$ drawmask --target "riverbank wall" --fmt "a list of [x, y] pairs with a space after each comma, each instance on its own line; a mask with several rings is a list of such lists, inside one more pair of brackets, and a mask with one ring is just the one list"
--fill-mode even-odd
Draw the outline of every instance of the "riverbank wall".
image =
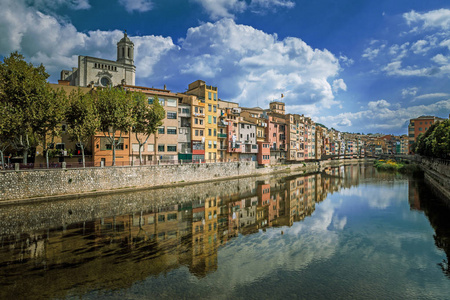
[[418, 155], [409, 155], [407, 156], [396, 156], [398, 158], [409, 161], [416, 164], [420, 167], [424, 174], [424, 178], [426, 183], [434, 188], [435, 192], [441, 197], [450, 208], [450, 161], [445, 159], [423, 157]]
[[234, 162], [199, 164], [171, 165], [140, 166], [92, 168], [32, 170], [6, 171], [0, 172], [0, 203], [6, 203], [33, 201], [44, 198], [68, 195], [75, 198], [80, 194], [88, 193], [92, 194], [104, 192], [115, 192], [125, 189], [133, 189], [159, 187], [168, 187], [179, 186], [191, 183], [207, 182], [251, 176], [258, 176], [276, 173], [310, 173], [317, 172], [323, 168], [359, 162], [364, 160], [354, 159], [350, 160], [335, 160], [271, 166], [262, 168], [258, 167], [256, 162]]

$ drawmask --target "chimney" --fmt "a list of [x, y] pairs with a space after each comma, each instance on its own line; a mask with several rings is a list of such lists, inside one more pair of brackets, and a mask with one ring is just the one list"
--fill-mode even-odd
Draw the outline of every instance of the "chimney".
[[166, 90], [166, 85], [164, 85], [164, 90]]

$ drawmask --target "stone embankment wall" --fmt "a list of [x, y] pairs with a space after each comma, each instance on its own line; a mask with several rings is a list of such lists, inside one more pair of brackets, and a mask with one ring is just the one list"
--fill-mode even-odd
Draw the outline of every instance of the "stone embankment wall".
[[[75, 194], [97, 191], [106, 191], [130, 188], [144, 188], [160, 186], [169, 186], [178, 185], [190, 182], [198, 182], [237, 177], [257, 175], [294, 170], [299, 167], [293, 166], [278, 166], [263, 168], [257, 168], [256, 162], [232, 162], [228, 163], [193, 164], [177, 165], [144, 166], [72, 169], [29, 170], [17, 171], [6, 171], [0, 172], [0, 201], [60, 195]], [[305, 168], [314, 171], [314, 166], [317, 170], [317, 164]]]
[[438, 192], [442, 197], [445, 202], [450, 206], [450, 161], [446, 160], [426, 158], [420, 158], [420, 165], [424, 172], [425, 181], [435, 187]]
[[433, 158], [422, 157], [418, 155], [398, 156], [400, 158], [411, 161], [416, 163], [420, 166], [424, 173], [425, 182], [426, 182], [435, 188], [438, 193], [440, 194], [442, 199], [450, 206], [450, 161], [441, 159]]
[[[188, 183], [203, 182], [208, 182], [220, 180], [277, 173], [311, 173], [330, 166], [342, 165], [341, 161], [336, 160], [332, 161], [313, 162], [285, 165], [271, 166], [259, 169], [256, 162], [235, 162], [219, 163], [172, 165], [140, 166], [73, 169], [27, 170], [13, 171], [0, 171], [0, 203], [13, 203], [15, 199], [23, 201], [32, 198], [47, 197], [65, 195], [74, 195], [92, 192], [115, 191], [123, 189], [136, 188], [167, 187], [184, 185]], [[355, 163], [359, 160], [346, 160], [345, 163]]]

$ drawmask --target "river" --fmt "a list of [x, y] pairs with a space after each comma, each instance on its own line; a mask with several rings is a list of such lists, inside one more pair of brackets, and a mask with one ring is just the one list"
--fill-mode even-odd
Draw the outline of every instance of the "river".
[[378, 172], [370, 165], [351, 165], [327, 170], [316, 174], [279, 175], [240, 179], [170, 188], [131, 192], [119, 192], [108, 195], [22, 205], [0, 206], [0, 299], [288, 299], [450, 299], [450, 211], [420, 179], [405, 175]]

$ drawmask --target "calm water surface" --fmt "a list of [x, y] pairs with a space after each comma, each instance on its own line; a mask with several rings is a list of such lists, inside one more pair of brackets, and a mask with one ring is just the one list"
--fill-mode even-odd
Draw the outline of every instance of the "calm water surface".
[[160, 190], [145, 191], [29, 205], [0, 207], [0, 299], [211, 299], [278, 299], [282, 298], [327, 299], [450, 299], [450, 269], [447, 261], [450, 251], [450, 212], [420, 180], [401, 175], [378, 173], [371, 166], [355, 165], [328, 170], [319, 174], [284, 177], [279, 176], [251, 178]]

